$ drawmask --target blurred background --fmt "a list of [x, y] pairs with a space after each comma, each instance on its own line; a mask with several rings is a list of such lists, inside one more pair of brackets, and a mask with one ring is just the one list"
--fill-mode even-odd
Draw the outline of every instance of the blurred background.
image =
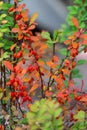
[[53, 30], [58, 29], [60, 28], [61, 24], [64, 24], [65, 22], [66, 17], [68, 12], [67, 7], [68, 5], [72, 4], [72, 0], [23, 0], [23, 3], [26, 3], [26, 5], [29, 10], [30, 15], [31, 15], [35, 12], [38, 12], [38, 16], [39, 15], [37, 19], [38, 24], [38, 28], [36, 29], [41, 29], [45, 30], [45, 29], [49, 31], [49, 32], [53, 32]]

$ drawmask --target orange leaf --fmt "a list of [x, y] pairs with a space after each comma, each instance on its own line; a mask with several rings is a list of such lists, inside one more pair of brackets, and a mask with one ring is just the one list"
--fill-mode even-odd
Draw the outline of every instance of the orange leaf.
[[26, 74], [27, 70], [25, 69], [23, 69], [21, 74], [22, 76]]
[[11, 51], [15, 49], [14, 48], [16, 47], [16, 44], [13, 44], [10, 48]]
[[80, 101], [85, 102], [87, 102], [87, 95], [83, 96], [80, 100]]
[[76, 28], [79, 28], [79, 24], [77, 18], [73, 17], [72, 16], [72, 21]]
[[4, 61], [4, 65], [10, 70], [11, 70], [12, 72], [13, 68], [12, 64], [8, 61]]
[[38, 62], [39, 66], [43, 66], [42, 67], [44, 66], [44, 61], [40, 60]]
[[22, 61], [21, 61], [17, 63], [16, 67], [16, 71], [20, 70], [22, 63]]
[[70, 70], [66, 68], [62, 69], [62, 72], [65, 74], [69, 75], [70, 74]]
[[79, 46], [80, 45], [76, 42], [73, 42], [72, 45], [74, 49], [77, 49]]
[[53, 92], [47, 91], [45, 93], [46, 98], [47, 97], [51, 97], [53, 94]]
[[42, 51], [47, 49], [48, 47], [48, 45], [46, 44], [42, 44], [39, 49], [39, 51]]
[[66, 44], [66, 45], [70, 43], [71, 43], [71, 39], [69, 39], [65, 41], [64, 44]]
[[35, 83], [32, 87], [29, 92], [30, 93], [34, 92], [38, 87], [38, 84]]
[[35, 29], [35, 25], [31, 25], [29, 28], [29, 30], [31, 30]]
[[39, 39], [37, 36], [36, 36], [31, 36], [30, 39], [35, 42], [40, 40]]
[[55, 62], [59, 62], [59, 58], [55, 55], [54, 57], [53, 55], [53, 61]]
[[51, 68], [55, 68], [57, 65], [51, 61], [48, 61], [46, 62], [49, 67]]
[[32, 105], [33, 104], [28, 104], [27, 106], [29, 110], [30, 108]]
[[15, 130], [22, 130], [22, 128], [20, 127], [16, 127]]
[[28, 11], [26, 10], [22, 12], [21, 13], [21, 14], [25, 23], [26, 22], [29, 20], [28, 14]]
[[15, 3], [19, 2], [17, 1], [19, 0], [14, 0]]

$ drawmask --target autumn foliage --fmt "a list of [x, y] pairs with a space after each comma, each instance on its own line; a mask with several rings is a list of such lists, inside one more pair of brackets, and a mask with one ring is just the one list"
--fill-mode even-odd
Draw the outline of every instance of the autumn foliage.
[[[29, 16], [29, 12], [25, 4], [21, 4], [16, 0], [14, 0], [14, 4], [12, 6], [9, 2], [7, 9], [4, 2], [0, 2], [0, 8], [3, 16], [3, 10], [5, 15], [0, 19], [0, 24], [3, 28], [7, 27], [5, 31], [0, 32], [0, 39], [3, 43], [0, 43], [1, 56], [0, 61], [1, 72], [0, 91], [0, 107], [1, 105], [0, 112], [1, 110], [0, 117], [0, 130], [20, 130], [22, 126], [25, 130], [34, 130], [30, 128], [27, 120], [26, 114], [28, 111], [32, 111], [32, 105], [36, 100], [40, 100], [43, 98], [47, 99], [49, 104], [51, 100], [55, 100], [54, 104], [59, 103], [63, 113], [59, 115], [65, 123], [60, 124], [65, 126], [58, 130], [67, 130], [67, 128], [71, 130], [75, 130], [74, 124], [78, 120], [78, 116], [83, 113], [85, 114], [85, 118], [87, 121], [87, 94], [83, 93], [84, 81], [82, 80], [81, 88], [77, 88], [75, 84], [74, 78], [80, 77], [79, 71], [77, 67], [85, 63], [87, 61], [81, 60], [77, 61], [76, 59], [77, 55], [81, 52], [81, 48], [86, 54], [87, 50], [87, 35], [85, 29], [80, 27], [79, 21], [74, 15], [71, 19], [72, 24], [76, 30], [71, 33], [64, 42], [65, 48], [61, 49], [60, 52], [63, 56], [61, 59], [56, 53], [56, 49], [57, 45], [60, 41], [61, 37], [61, 31], [54, 31], [53, 39], [47, 31], [37, 32], [35, 34], [33, 32], [37, 25], [35, 21], [38, 16], [37, 12], [34, 13], [32, 17]], [[9, 34], [10, 36], [10, 40], [11, 44], [8, 42], [4, 45], [4, 39], [9, 41]], [[14, 22], [9, 26], [10, 19]], [[10, 18], [6, 18], [8, 14]], [[49, 43], [51, 43], [51, 47], [49, 47]], [[56, 119], [60, 119], [56, 115]], [[87, 129], [87, 122], [85, 127]], [[4, 76], [4, 81], [3, 79]], [[33, 129], [36, 130], [38, 129]]]

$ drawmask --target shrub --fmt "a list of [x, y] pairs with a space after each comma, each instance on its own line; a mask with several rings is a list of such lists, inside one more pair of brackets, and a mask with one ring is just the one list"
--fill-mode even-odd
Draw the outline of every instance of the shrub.
[[[87, 125], [86, 118], [86, 110], [87, 94], [82, 91], [84, 86], [84, 82], [82, 79], [82, 85], [80, 89], [77, 89], [75, 83], [74, 78], [83, 78], [77, 65], [81, 65], [87, 62], [85, 60], [81, 60], [77, 61], [76, 59], [77, 55], [81, 53], [82, 51], [87, 52], [87, 45], [86, 22], [86, 9], [87, 3], [85, 0], [81, 1], [76, 0], [73, 2], [77, 5], [69, 7], [70, 13], [68, 19], [69, 27], [66, 26], [63, 30], [54, 30], [52, 38], [49, 32], [45, 31], [39, 32], [34, 34], [33, 31], [36, 28], [37, 24], [35, 21], [39, 14], [35, 12], [32, 17], [28, 16], [28, 11], [29, 10], [25, 9], [26, 4], [19, 4], [19, 1], [15, 0], [12, 5], [10, 2], [6, 3], [0, 2], [0, 62], [0, 69], [1, 73], [0, 82], [0, 125], [1, 129], [9, 130], [18, 129], [22, 126], [23, 127], [29, 129], [28, 124], [27, 118], [28, 118], [30, 127], [32, 129], [86, 129]], [[59, 52], [62, 56], [61, 58], [56, 55], [56, 45], [63, 42], [66, 47], [59, 50]], [[46, 58], [46, 54], [48, 50], [51, 50], [51, 58]], [[41, 100], [33, 104], [35, 99]], [[30, 112], [27, 115], [26, 119], [26, 113], [30, 108]], [[37, 119], [33, 118], [38, 115]], [[80, 12], [78, 15], [78, 10]], [[48, 116], [44, 115], [47, 114]], [[23, 107], [26, 106], [26, 108]]]

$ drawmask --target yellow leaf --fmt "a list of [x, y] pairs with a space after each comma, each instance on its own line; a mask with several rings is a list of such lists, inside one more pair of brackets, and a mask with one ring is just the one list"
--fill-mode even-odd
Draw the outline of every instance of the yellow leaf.
[[49, 91], [52, 91], [52, 87], [49, 87]]
[[7, 20], [4, 20], [0, 23], [4, 24], [8, 22]]
[[30, 21], [29, 25], [33, 24], [37, 18], [38, 17], [38, 13], [36, 11], [31, 18]]
[[25, 82], [29, 82], [30, 78], [28, 77], [26, 77], [22, 80]]
[[0, 94], [0, 100], [3, 96], [3, 93], [1, 91]]
[[46, 86], [44, 84], [43, 88], [44, 92], [46, 90]]
[[0, 38], [3, 37], [3, 33], [0, 32]]
[[0, 4], [0, 8], [3, 4], [3, 3], [1, 0]]

